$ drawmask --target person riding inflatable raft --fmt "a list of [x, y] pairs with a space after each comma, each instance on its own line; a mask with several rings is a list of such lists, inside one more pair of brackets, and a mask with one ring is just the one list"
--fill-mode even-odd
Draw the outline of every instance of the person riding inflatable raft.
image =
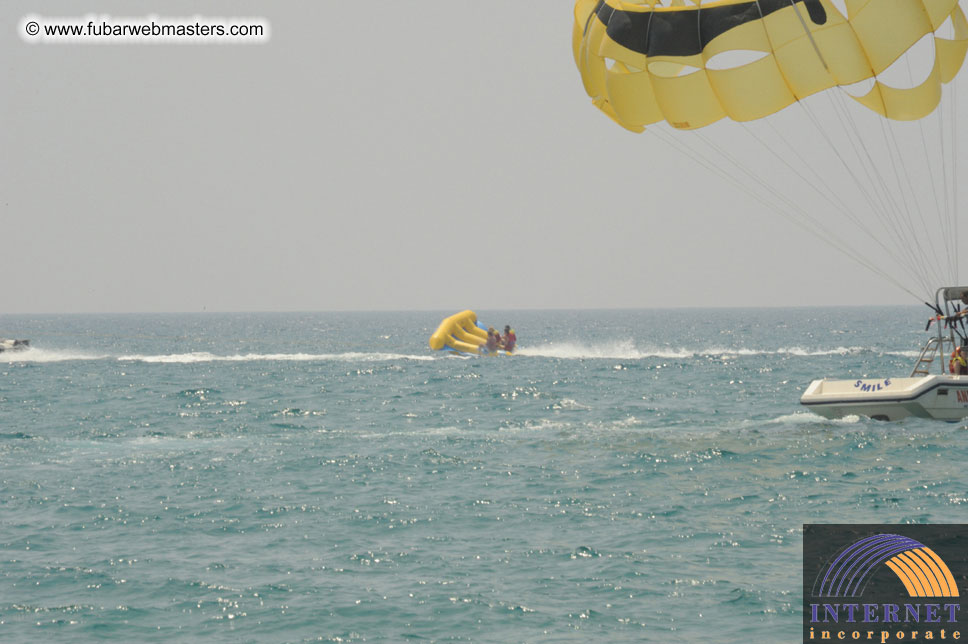
[[502, 355], [512, 353], [516, 343], [516, 336], [510, 327], [506, 325], [504, 338], [492, 328], [485, 328], [479, 324], [476, 313], [470, 310], [466, 310], [444, 319], [434, 333], [430, 336], [429, 344], [432, 349], [450, 351], [467, 354]]

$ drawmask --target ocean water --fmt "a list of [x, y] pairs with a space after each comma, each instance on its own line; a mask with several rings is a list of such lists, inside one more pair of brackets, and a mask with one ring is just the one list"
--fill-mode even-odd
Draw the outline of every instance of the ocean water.
[[814, 309], [478, 312], [483, 323], [517, 328], [520, 352], [512, 357], [470, 358], [431, 353], [426, 340], [446, 312], [67, 316], [0, 316], [0, 336], [30, 338], [34, 347], [22, 354], [0, 354], [0, 641], [323, 642], [797, 642], [801, 633], [801, 530], [804, 523], [966, 522], [968, 438], [964, 425], [915, 420], [887, 424], [860, 418], [827, 421], [800, 408], [797, 398], [814, 377], [907, 376], [925, 335], [926, 307]]

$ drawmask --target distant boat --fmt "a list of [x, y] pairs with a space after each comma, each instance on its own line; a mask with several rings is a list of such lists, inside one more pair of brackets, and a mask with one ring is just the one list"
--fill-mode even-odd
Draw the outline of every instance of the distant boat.
[[29, 348], [29, 340], [23, 339], [0, 339], [0, 352], [13, 351], [21, 351]]

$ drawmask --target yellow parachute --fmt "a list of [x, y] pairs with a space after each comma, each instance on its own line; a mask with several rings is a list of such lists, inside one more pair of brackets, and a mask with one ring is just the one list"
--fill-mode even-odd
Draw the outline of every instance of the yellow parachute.
[[[955, 80], [968, 52], [968, 21], [957, 0], [576, 0], [574, 7], [573, 52], [585, 89], [595, 105], [623, 127], [639, 133], [646, 129], [663, 149], [672, 148], [851, 258], [919, 299], [931, 296], [938, 284], [961, 283], [959, 272], [959, 227], [957, 125], [959, 111]], [[677, 131], [670, 134], [661, 120]], [[656, 164], [654, 155], [642, 161]]]
[[[664, 120], [677, 129], [698, 129], [728, 117], [738, 122], [763, 118], [825, 89], [873, 80], [869, 92], [852, 98], [872, 110], [893, 120], [916, 120], [932, 112], [940, 101], [942, 84], [950, 82], [961, 68], [968, 45], [968, 22], [956, 0], [842, 0], [839, 5], [846, 8], [846, 17], [831, 0], [722, 0], [685, 5], [679, 0], [672, 6], [658, 6], [657, 0], [576, 0], [573, 39], [574, 56], [587, 92], [600, 109], [628, 130], [641, 131], [646, 125]], [[880, 82], [877, 77], [927, 34], [934, 34], [936, 56], [929, 77], [918, 86], [900, 89]], [[952, 37], [941, 37], [937, 32], [950, 18]], [[727, 54], [744, 51], [743, 64], [735, 65]]]

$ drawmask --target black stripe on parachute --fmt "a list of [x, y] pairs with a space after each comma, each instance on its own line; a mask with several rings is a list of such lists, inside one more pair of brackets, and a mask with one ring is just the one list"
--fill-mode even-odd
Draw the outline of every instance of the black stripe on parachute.
[[637, 12], [616, 10], [601, 0], [593, 12], [606, 27], [607, 35], [616, 43], [635, 52], [649, 56], [692, 56], [700, 53], [710, 41], [730, 30], [792, 6], [796, 3], [803, 3], [812, 22], [818, 26], [827, 22], [827, 14], [820, 0], [763, 0], [704, 8], [690, 7], [674, 11], [657, 11]]

